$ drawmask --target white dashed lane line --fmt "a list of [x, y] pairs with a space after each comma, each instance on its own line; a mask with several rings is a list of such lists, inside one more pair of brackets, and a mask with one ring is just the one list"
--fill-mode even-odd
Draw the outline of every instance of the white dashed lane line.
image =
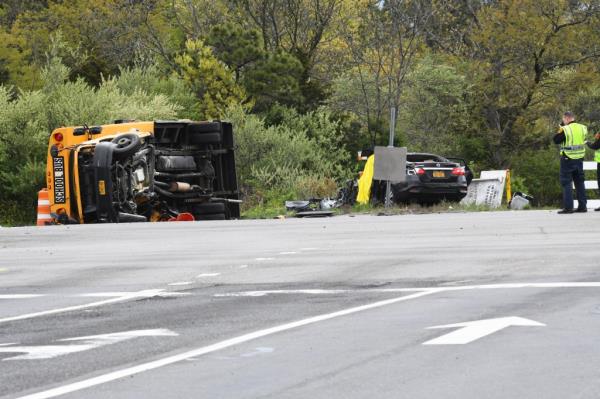
[[204, 273], [196, 276], [196, 278], [202, 278], [215, 277], [221, 275], [221, 273]]

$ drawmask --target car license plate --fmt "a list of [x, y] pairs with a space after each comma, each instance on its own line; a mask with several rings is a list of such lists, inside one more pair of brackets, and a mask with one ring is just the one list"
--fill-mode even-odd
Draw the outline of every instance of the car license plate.
[[443, 171], [433, 171], [433, 177], [436, 178], [445, 178], [445, 172]]

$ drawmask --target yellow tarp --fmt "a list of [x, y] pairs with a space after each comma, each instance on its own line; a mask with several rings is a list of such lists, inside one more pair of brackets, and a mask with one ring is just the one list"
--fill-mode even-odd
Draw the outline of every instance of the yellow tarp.
[[373, 177], [374, 175], [374, 162], [375, 160], [374, 155], [368, 156], [368, 158], [361, 176], [358, 183], [358, 193], [356, 201], [360, 204], [368, 204], [370, 199], [370, 195]]

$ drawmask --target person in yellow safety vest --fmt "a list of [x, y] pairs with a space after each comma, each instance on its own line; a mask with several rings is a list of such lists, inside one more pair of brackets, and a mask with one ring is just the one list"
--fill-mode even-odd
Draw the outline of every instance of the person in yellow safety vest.
[[[595, 154], [594, 161], [597, 162], [597, 179], [599, 191], [600, 193], [600, 133], [596, 133], [594, 142], [587, 142], [587, 144], [590, 149], [595, 150]], [[595, 211], [600, 211], [600, 207], [596, 208], [595, 207]]]
[[[560, 183], [562, 187], [563, 197], [563, 209], [557, 213], [562, 214], [571, 214], [575, 212], [582, 213], [587, 212], [587, 202], [585, 190], [585, 179], [583, 165], [583, 160], [585, 156], [587, 130], [586, 126], [575, 122], [575, 116], [572, 112], [568, 111], [563, 114], [562, 122], [559, 131], [553, 138], [554, 143], [560, 145]], [[574, 182], [577, 194], [578, 208], [574, 211], [572, 186]]]

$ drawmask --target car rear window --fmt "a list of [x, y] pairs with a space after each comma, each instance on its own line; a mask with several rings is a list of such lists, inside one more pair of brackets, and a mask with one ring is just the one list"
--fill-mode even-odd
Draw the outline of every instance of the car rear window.
[[422, 162], [445, 162], [447, 161], [443, 158], [435, 155], [429, 154], [407, 154], [407, 162], [419, 163]]

